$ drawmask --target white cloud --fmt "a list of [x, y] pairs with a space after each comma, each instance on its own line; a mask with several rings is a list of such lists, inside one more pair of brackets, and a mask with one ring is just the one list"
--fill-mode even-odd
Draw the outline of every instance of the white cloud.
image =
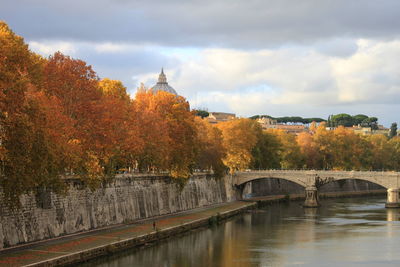
[[400, 63], [397, 58], [400, 58], [400, 41], [382, 42], [379, 43], [366, 40], [361, 40], [358, 52], [346, 59], [338, 59], [332, 60], [333, 71], [338, 87], [338, 97], [340, 102], [355, 103], [399, 103], [400, 99]]
[[120, 53], [132, 51], [138, 51], [146, 49], [149, 49], [149, 46], [144, 47], [143, 45], [138, 45], [126, 43], [120, 43], [107, 42], [103, 43], [94, 43], [93, 45], [96, 51], [100, 53]]
[[32, 41], [28, 42], [28, 43], [31, 49], [36, 52], [46, 56], [53, 54], [58, 51], [69, 55], [74, 55], [76, 52], [75, 44], [71, 42], [59, 41], [49, 41], [45, 42]]

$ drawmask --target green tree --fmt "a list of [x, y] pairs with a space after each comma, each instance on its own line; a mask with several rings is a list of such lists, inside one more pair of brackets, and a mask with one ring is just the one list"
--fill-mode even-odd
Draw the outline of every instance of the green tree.
[[258, 141], [256, 145], [252, 151], [253, 161], [251, 165], [253, 169], [261, 169], [280, 168], [280, 153], [282, 149], [282, 146], [277, 136], [270, 132], [265, 131], [260, 133], [259, 132]]
[[281, 148], [279, 152], [280, 162], [281, 167], [285, 169], [296, 169], [300, 168], [304, 166], [304, 157], [296, 140], [296, 136], [279, 129], [269, 129], [268, 132], [274, 133], [278, 139], [281, 146]]
[[208, 117], [209, 116], [209, 112], [205, 110], [200, 110], [201, 109], [197, 110], [194, 110], [196, 116], [198, 116], [202, 118]]
[[353, 121], [355, 125], [361, 125], [364, 121], [368, 119], [368, 116], [362, 114], [358, 114], [358, 115], [353, 116]]
[[378, 119], [375, 117], [370, 117], [366, 119], [362, 122], [361, 126], [362, 125], [364, 127], [369, 127], [373, 130], [379, 129], [378, 128], [378, 122], [377, 124]]
[[395, 122], [391, 124], [390, 130], [389, 137], [392, 138], [397, 135], [397, 122], [396, 124]]
[[335, 115], [334, 115], [330, 117], [331, 122], [335, 127], [339, 126], [350, 127], [354, 125], [354, 121], [352, 116], [348, 114], [344, 113], [339, 114]]

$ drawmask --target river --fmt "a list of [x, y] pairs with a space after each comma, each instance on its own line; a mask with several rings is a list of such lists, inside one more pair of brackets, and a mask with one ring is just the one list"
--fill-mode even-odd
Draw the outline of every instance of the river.
[[321, 209], [303, 209], [300, 202], [293, 202], [286, 204], [276, 204], [235, 217], [230, 220], [215, 226], [161, 242], [157, 245], [137, 250], [127, 251], [86, 263], [82, 266], [116, 267], [121, 266], [208, 266], [296, 266], [300, 265], [315, 266], [400, 266], [400, 210], [384, 208], [385, 198], [355, 198], [323, 200]]

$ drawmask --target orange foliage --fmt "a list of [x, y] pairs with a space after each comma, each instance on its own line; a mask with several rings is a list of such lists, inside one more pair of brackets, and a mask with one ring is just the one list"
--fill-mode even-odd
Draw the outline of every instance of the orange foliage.
[[223, 171], [225, 167], [222, 161], [222, 159], [226, 156], [226, 152], [223, 143], [222, 134], [221, 130], [199, 117], [195, 117], [197, 136], [197, 141], [198, 153], [196, 162], [199, 169], [207, 170], [210, 169], [214, 171], [218, 176], [222, 176]]
[[196, 155], [196, 139], [197, 135], [194, 120], [194, 116], [190, 111], [188, 102], [182, 97], [161, 91], [154, 94], [150, 91], [145, 92], [138, 92], [135, 101], [135, 105], [141, 127], [141, 136], [144, 141], [144, 150], [139, 159], [139, 164], [141, 168], [155, 168], [156, 166], [160, 169], [169, 171], [172, 177], [183, 177], [187, 178], [191, 172], [191, 166], [193, 166]]
[[314, 140], [312, 135], [310, 133], [306, 132], [301, 132], [297, 137], [297, 142], [300, 148], [301, 152], [304, 156], [305, 162], [305, 166], [308, 168], [314, 169], [318, 169], [320, 165], [320, 154], [317, 145]]

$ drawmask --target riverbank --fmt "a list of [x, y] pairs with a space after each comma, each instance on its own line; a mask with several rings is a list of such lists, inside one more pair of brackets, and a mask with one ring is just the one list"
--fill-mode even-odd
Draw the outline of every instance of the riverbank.
[[[207, 226], [219, 220], [222, 220], [244, 211], [255, 207], [257, 203], [251, 202], [240, 202], [238, 201], [204, 208], [196, 209], [181, 213], [144, 220], [131, 224], [121, 225], [104, 229], [54, 239], [21, 246], [0, 251], [0, 265], [15, 266], [58, 266], [71, 265], [91, 259], [110, 254], [129, 248], [144, 246], [156, 241], [174, 236], [196, 228]], [[153, 222], [155, 222], [155, 230], [154, 228]]]
[[[260, 205], [289, 200], [300, 200], [304, 199], [304, 194], [291, 194], [289, 195], [277, 195], [253, 198], [246, 201], [238, 201], [195, 209], [170, 215], [162, 216], [144, 220], [138, 221], [133, 224], [123, 224], [93, 231], [76, 234], [20, 246], [0, 251], [0, 265], [15, 266], [61, 266], [70, 265], [107, 255], [130, 248], [139, 247], [149, 245], [160, 240], [178, 235], [200, 227], [206, 227], [220, 220], [223, 220], [249, 209], [252, 209]], [[321, 194], [321, 198], [326, 198], [377, 195], [385, 194], [386, 190], [372, 190], [367, 192], [339, 192], [325, 193]]]
[[303, 201], [291, 201], [287, 203], [276, 203], [260, 209], [252, 210], [231, 218], [215, 227], [209, 227], [187, 233], [176, 238], [172, 238], [143, 249], [132, 249], [107, 257], [100, 258], [82, 265], [82, 267], [106, 267], [129, 266], [141, 267], [156, 266], [189, 266], [193, 267], [218, 266], [305, 266], [313, 267], [326, 266], [399, 266], [400, 256], [398, 249], [400, 242], [400, 209], [384, 209], [386, 197], [382, 195], [378, 196], [321, 199], [321, 207], [314, 209], [303, 209], [301, 205]]

